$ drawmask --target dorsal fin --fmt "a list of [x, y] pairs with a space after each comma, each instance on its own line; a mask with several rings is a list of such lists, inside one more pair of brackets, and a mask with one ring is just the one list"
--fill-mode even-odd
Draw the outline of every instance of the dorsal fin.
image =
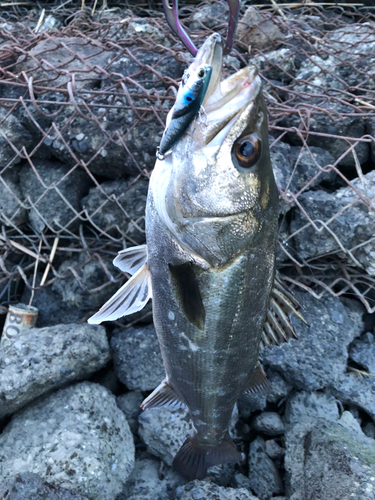
[[144, 410], [152, 408], [159, 408], [163, 407], [178, 408], [184, 407], [185, 405], [179, 398], [172, 388], [165, 379], [143, 402], [140, 407]]
[[147, 258], [147, 245], [141, 245], [124, 249], [118, 253], [118, 256], [114, 259], [113, 264], [121, 270], [121, 271], [126, 272], [132, 275], [136, 273], [146, 262]]
[[301, 306], [298, 301], [291, 292], [286, 289], [278, 273], [276, 274], [273, 287], [270, 298], [270, 306], [267, 315], [262, 334], [261, 347], [265, 347], [268, 345], [279, 345], [287, 341], [292, 338], [298, 338], [289, 318], [290, 314], [296, 314], [303, 322], [307, 323], [299, 310]]
[[255, 394], [267, 390], [268, 386], [267, 376], [261, 365], [258, 363], [253, 372], [250, 379], [247, 390], [246, 389], [245, 393]]
[[102, 307], [95, 315], [88, 319], [88, 323], [93, 324], [99, 324], [103, 321], [113, 321], [119, 318], [136, 312], [142, 309], [146, 304], [152, 295], [151, 290], [151, 279], [147, 264], [144, 264], [106, 303]]

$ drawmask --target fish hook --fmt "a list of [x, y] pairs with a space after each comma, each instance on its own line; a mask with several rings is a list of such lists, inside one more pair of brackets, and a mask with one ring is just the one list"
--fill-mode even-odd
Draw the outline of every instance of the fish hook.
[[[169, 25], [172, 30], [179, 38], [191, 54], [195, 57], [197, 53], [197, 49], [187, 33], [179, 21], [178, 12], [178, 0], [171, 0], [172, 5], [169, 4], [169, 0], [162, 0], [166, 18]], [[229, 54], [233, 46], [235, 33], [239, 14], [240, 4], [240, 0], [227, 0], [229, 7], [228, 34], [223, 52], [225, 54]]]

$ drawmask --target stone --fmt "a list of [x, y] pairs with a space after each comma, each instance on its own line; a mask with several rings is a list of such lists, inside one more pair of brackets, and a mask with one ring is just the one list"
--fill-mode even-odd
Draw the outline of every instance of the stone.
[[115, 500], [165, 500], [170, 498], [174, 498], [174, 494], [177, 487], [185, 484], [188, 482], [171, 468], [166, 466], [161, 469], [161, 465], [160, 461], [153, 459], [144, 459], [135, 461], [134, 469], [123, 489], [121, 494]]
[[115, 369], [121, 382], [125, 384], [128, 389], [139, 391], [151, 391], [157, 387], [165, 377], [165, 372], [161, 356], [160, 349], [155, 330], [154, 325], [149, 325], [139, 328], [129, 328], [124, 330], [116, 331], [111, 339], [111, 347], [113, 355]]
[[[102, 48], [97, 43], [78, 37], [61, 37], [55, 36], [43, 39], [28, 51], [27, 55], [21, 55], [17, 61], [16, 72], [20, 74], [25, 71], [30, 79], [31, 76], [40, 85], [47, 87], [66, 87], [71, 80], [71, 73], [74, 73], [75, 77], [74, 81], [76, 90], [95, 88], [101, 80], [107, 74], [99, 68], [107, 68], [109, 63], [115, 58], [117, 52]], [[54, 68], [64, 68], [64, 71]]]
[[170, 467], [176, 454], [188, 436], [192, 434], [194, 428], [188, 413], [188, 409], [182, 408], [177, 410], [173, 410], [169, 408], [157, 408], [143, 411], [139, 418], [139, 434], [146, 445], [148, 452], [164, 461]]
[[203, 5], [198, 9], [196, 9], [192, 17], [192, 21], [189, 25], [189, 29], [193, 31], [202, 29], [202, 24], [210, 28], [217, 28], [221, 23], [223, 18], [226, 18], [228, 15], [228, 5], [225, 3], [211, 3], [209, 4]]
[[60, 298], [60, 306], [77, 308], [83, 311], [89, 311], [94, 314], [121, 286], [121, 281], [114, 282], [113, 275], [119, 274], [119, 272], [110, 259], [106, 256], [99, 259], [95, 257], [88, 258], [84, 253], [65, 259], [58, 268], [58, 275], [62, 277], [53, 282], [52, 287], [52, 291], [58, 294]]
[[345, 427], [354, 432], [356, 432], [362, 434], [362, 430], [360, 424], [350, 411], [344, 411], [340, 417], [338, 421], [339, 424]]
[[39, 400], [16, 415], [6, 427], [0, 437], [0, 484], [10, 479], [16, 474], [28, 471], [39, 475], [53, 486], [60, 486], [94, 500], [114, 500], [121, 491], [134, 466], [134, 447], [133, 438], [124, 415], [116, 405], [115, 398], [108, 390], [99, 385], [87, 382], [83, 382], [60, 390]]
[[286, 484], [286, 496], [291, 500], [305, 500], [310, 497], [318, 500], [359, 498], [363, 500], [373, 500], [375, 493], [375, 441], [340, 424], [321, 419], [314, 421], [306, 422], [293, 426], [286, 434], [285, 468], [287, 473]]
[[318, 418], [324, 418], [328, 420], [337, 421], [339, 417], [339, 411], [337, 401], [332, 395], [321, 392], [312, 392], [300, 391], [291, 395], [287, 401], [285, 411], [283, 416], [283, 420], [286, 425], [291, 425], [299, 423], [306, 420], [315, 420]]
[[254, 496], [246, 488], [227, 488], [220, 486], [208, 481], [202, 480], [204, 481], [193, 481], [184, 486], [177, 487], [175, 500], [259, 500]]
[[145, 399], [143, 395], [140, 391], [132, 391], [121, 395], [117, 397], [117, 403], [118, 407], [122, 410], [125, 415], [126, 419], [133, 434], [136, 434], [138, 430], [138, 418], [142, 411], [140, 406], [144, 399]]
[[375, 424], [372, 422], [367, 422], [363, 427], [363, 433], [368, 437], [375, 439]]
[[363, 367], [367, 371], [375, 375], [375, 348], [374, 335], [367, 331], [360, 339], [355, 339], [351, 345], [349, 351], [349, 355], [351, 359]]
[[[338, 253], [355, 265], [362, 265], [371, 276], [375, 276], [375, 242], [371, 240], [371, 235], [375, 233], [375, 214], [371, 211], [371, 207], [367, 206], [350, 187], [344, 187], [333, 193], [329, 193], [322, 191], [309, 191], [300, 195], [298, 199], [310, 219], [315, 222], [319, 231], [314, 228], [301, 210], [295, 212], [291, 225], [291, 233], [301, 230], [293, 238], [298, 255], [300, 259], [314, 258], [329, 252], [334, 252]], [[357, 190], [364, 196], [371, 200], [375, 195], [375, 170], [364, 175], [365, 187], [358, 178], [351, 181]], [[328, 228], [324, 227], [322, 223], [326, 223]], [[355, 260], [348, 254], [349, 250]], [[336, 216], [342, 209], [343, 211], [340, 215]]]
[[119, 237], [134, 243], [141, 244], [145, 242], [145, 211], [148, 186], [148, 180], [145, 178], [131, 178], [126, 180], [107, 181], [97, 187], [91, 189], [87, 197], [82, 200], [82, 207], [85, 211], [88, 219], [103, 232], [112, 236]]
[[7, 485], [0, 485], [0, 496], [5, 500], [88, 500], [88, 498], [57, 486], [53, 486], [45, 481], [38, 475], [29, 472], [26, 472], [16, 475], [14, 479], [10, 481]]
[[263, 350], [262, 355], [262, 361], [264, 366], [280, 373], [288, 383], [299, 390], [312, 391], [323, 389], [339, 378], [346, 369], [347, 361], [347, 347], [353, 339], [361, 334], [363, 326], [362, 314], [356, 312], [358, 321], [354, 321], [355, 315], [353, 311], [350, 317], [344, 305], [336, 298], [328, 296], [321, 300], [316, 299], [306, 292], [295, 292], [296, 297], [303, 307], [302, 314], [310, 326], [309, 327], [294, 315], [291, 319], [299, 340], [293, 339], [280, 346], [272, 346]]
[[[24, 207], [23, 198], [20, 188], [18, 174], [14, 168], [6, 170], [3, 174], [0, 175], [0, 222], [6, 226], [20, 226], [28, 220], [28, 216], [27, 211]], [[1, 135], [0, 137], [0, 143], [1, 141]]]
[[265, 411], [255, 417], [252, 423], [252, 427], [258, 432], [263, 433], [269, 436], [276, 436], [284, 433], [284, 425], [278, 413]]
[[277, 468], [273, 462], [266, 453], [265, 443], [263, 439], [258, 436], [250, 445], [248, 462], [249, 468], [249, 476], [251, 488], [260, 500], [267, 500], [273, 496], [273, 495], [283, 493], [284, 490], [281, 478]]
[[29, 329], [11, 339], [3, 342], [0, 352], [0, 418], [14, 412], [48, 391], [58, 388], [70, 382], [90, 377], [96, 371], [106, 365], [110, 358], [109, 345], [104, 327], [85, 324], [71, 324], [69, 325], [58, 325], [51, 327]]
[[285, 37], [277, 25], [272, 20], [271, 16], [262, 13], [253, 7], [248, 7], [238, 23], [237, 34], [237, 40], [240, 42], [253, 48], [262, 49], [268, 48], [275, 44], [275, 42], [283, 40]]
[[285, 452], [284, 448], [281, 447], [274, 439], [270, 439], [265, 442], [265, 451], [268, 456], [273, 460], [278, 460], [282, 458], [284, 456]]
[[[53, 290], [51, 285], [47, 285], [42, 288], [34, 290], [32, 305], [39, 309], [38, 319], [36, 324], [38, 328], [62, 324], [78, 323], [82, 323], [85, 318], [86, 314], [78, 305], [74, 306], [64, 307], [61, 302], [61, 296]], [[31, 296], [31, 290], [26, 286], [21, 297], [20, 303], [29, 304]], [[43, 273], [37, 273], [36, 278], [36, 284], [38, 285], [41, 281]], [[47, 280], [53, 278], [50, 274]]]
[[[335, 162], [343, 155], [344, 155], [338, 164], [344, 167], [351, 167], [355, 166], [355, 162], [352, 151], [348, 152], [350, 145], [343, 137], [360, 138], [366, 134], [365, 120], [361, 117], [351, 113], [351, 108], [344, 104], [331, 100], [327, 102], [326, 98], [317, 97], [313, 103], [323, 110], [327, 110], [329, 113], [319, 112], [315, 112], [310, 109], [303, 109], [303, 99], [298, 104], [299, 110], [298, 114], [289, 115], [282, 122], [283, 126], [289, 128], [293, 127], [305, 129], [308, 122], [310, 132], [316, 132], [317, 134], [309, 134], [307, 140], [308, 145], [322, 148], [323, 150], [328, 151]], [[354, 149], [360, 164], [365, 163], [369, 156], [369, 144], [365, 142], [359, 142]], [[303, 93], [314, 94], [315, 87], [308, 85], [295, 86], [293, 90]], [[288, 138], [292, 145], [300, 145], [300, 140], [297, 134], [289, 133]], [[335, 120], [332, 118], [340, 114], [345, 116], [343, 118]], [[341, 138], [326, 137], [319, 134], [335, 135]], [[305, 79], [305, 74], [302, 73], [295, 78]], [[313, 99], [309, 96], [309, 105], [310, 107]]]
[[337, 380], [332, 385], [331, 389], [332, 394], [344, 404], [350, 404], [362, 409], [374, 419], [375, 419], [375, 386], [374, 379], [368, 376], [364, 376], [354, 373], [345, 373]]
[[52, 162], [47, 160], [33, 159], [33, 164], [39, 178], [29, 164], [23, 166], [20, 172], [22, 182], [20, 186], [26, 205], [30, 207], [29, 216], [30, 223], [37, 232], [49, 229], [56, 233], [67, 229], [72, 232], [79, 226], [80, 199], [87, 193], [90, 182], [84, 171], [79, 168], [71, 171], [71, 166], [62, 164], [56, 161]]
[[[20, 151], [24, 146], [29, 153], [35, 144], [31, 135], [20, 122], [16, 117], [14, 113], [9, 113], [9, 110], [0, 107], [0, 120], [1, 124], [0, 145], [0, 164], [1, 178], [6, 173], [10, 171], [9, 167], [13, 166], [21, 161], [23, 155]], [[19, 153], [19, 154], [11, 147], [11, 143]], [[8, 168], [3, 173], [3, 171], [7, 166]]]

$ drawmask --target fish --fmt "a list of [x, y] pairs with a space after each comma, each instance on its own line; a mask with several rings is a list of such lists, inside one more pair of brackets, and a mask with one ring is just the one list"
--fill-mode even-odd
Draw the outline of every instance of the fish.
[[205, 64], [200, 66], [192, 71], [185, 71], [183, 76], [181, 85], [177, 94], [175, 103], [167, 118], [167, 125], [162, 137], [160, 145], [157, 149], [156, 155], [159, 160], [163, 161], [165, 157], [184, 134], [200, 109], [208, 87], [212, 71], [212, 66]]
[[189, 69], [190, 73], [202, 65], [212, 66], [211, 78], [203, 101], [206, 117], [205, 127], [195, 118], [164, 161], [157, 160], [150, 181], [146, 210], [146, 245], [123, 249], [113, 263], [133, 277], [88, 321], [95, 324], [138, 311], [152, 298], [153, 318], [167, 377], [140, 405], [144, 410], [163, 407], [188, 407], [195, 431], [186, 440], [174, 458], [173, 467], [189, 480], [203, 478], [210, 467], [225, 463], [243, 461], [243, 456], [230, 437], [228, 428], [235, 403], [244, 392], [256, 392], [267, 387], [266, 375], [259, 361], [260, 350], [270, 345], [277, 345], [297, 336], [289, 318], [294, 313], [303, 319], [298, 301], [287, 289], [275, 269], [275, 252], [278, 229], [278, 193], [272, 169], [269, 151], [267, 113], [260, 76], [255, 66], [250, 65], [221, 81], [223, 49], [220, 36], [214, 33], [202, 45]]

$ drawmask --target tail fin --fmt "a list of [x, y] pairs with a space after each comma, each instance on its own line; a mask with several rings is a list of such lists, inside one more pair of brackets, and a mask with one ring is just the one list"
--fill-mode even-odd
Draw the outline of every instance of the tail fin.
[[204, 478], [209, 467], [216, 465], [232, 462], [240, 462], [243, 454], [239, 453], [229, 435], [227, 441], [215, 447], [209, 447], [198, 442], [196, 436], [190, 437], [186, 440], [176, 455], [173, 461], [173, 468], [178, 472], [189, 480], [200, 479]]

